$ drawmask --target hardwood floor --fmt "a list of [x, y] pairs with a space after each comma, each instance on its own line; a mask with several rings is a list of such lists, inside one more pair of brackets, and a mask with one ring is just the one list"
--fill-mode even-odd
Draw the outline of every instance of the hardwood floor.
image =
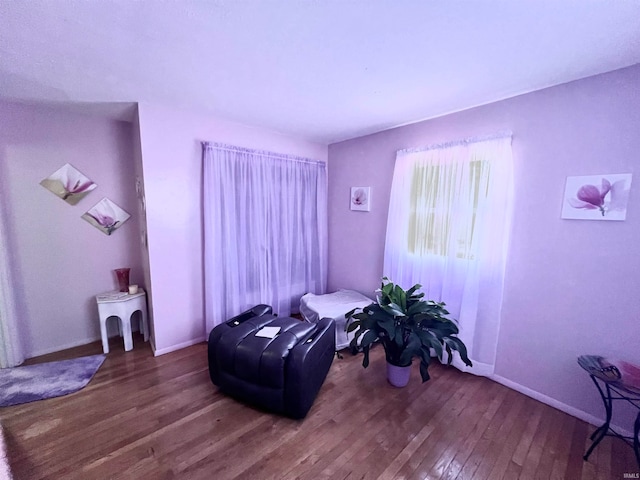
[[[10, 462], [16, 479], [165, 479], [294, 478], [309, 479], [416, 478], [471, 479], [617, 479], [640, 471], [631, 449], [621, 441], [607, 436], [586, 463], [582, 459], [594, 427], [487, 379], [464, 374], [452, 368], [433, 364], [431, 381], [421, 385], [417, 365], [408, 387], [399, 390], [386, 384], [383, 351], [379, 347], [372, 350], [372, 363], [366, 370], [361, 367], [361, 358], [346, 354], [342, 360], [336, 358], [317, 399], [305, 421], [297, 421], [261, 412], [221, 395], [209, 380], [205, 343], [154, 358], [148, 346], [137, 336], [134, 351], [124, 353], [121, 343], [115, 343], [104, 364], [85, 390], [65, 397], [0, 409], [0, 420], [5, 428]], [[35, 360], [49, 361], [102, 352], [99, 342]]]

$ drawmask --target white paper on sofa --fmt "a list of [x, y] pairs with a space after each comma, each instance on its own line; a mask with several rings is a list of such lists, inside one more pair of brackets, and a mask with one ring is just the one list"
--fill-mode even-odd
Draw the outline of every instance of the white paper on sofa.
[[269, 338], [274, 338], [280, 331], [280, 327], [266, 326], [268, 327], [264, 327], [258, 331], [258, 332], [254, 335], [258, 337]]

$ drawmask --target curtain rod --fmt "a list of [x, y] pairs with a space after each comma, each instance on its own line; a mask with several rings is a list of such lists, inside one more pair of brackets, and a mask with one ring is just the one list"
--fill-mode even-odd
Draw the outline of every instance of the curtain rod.
[[456, 146], [461, 145], [465, 145], [492, 140], [512, 137], [512, 132], [507, 130], [508, 131], [501, 131], [491, 134], [481, 136], [469, 137], [464, 139], [447, 142], [421, 147], [416, 147], [398, 150], [396, 154], [413, 153]]
[[201, 143], [204, 148], [222, 150], [263, 156], [277, 159], [294, 161], [302, 163], [306, 163], [326, 167], [326, 162], [311, 159], [293, 155], [282, 154], [274, 152], [260, 150], [256, 150], [232, 145], [214, 142], [202, 141]]

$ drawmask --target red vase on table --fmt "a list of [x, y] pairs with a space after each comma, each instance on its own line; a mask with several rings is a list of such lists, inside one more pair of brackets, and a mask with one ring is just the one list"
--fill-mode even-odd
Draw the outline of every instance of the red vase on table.
[[130, 268], [120, 268], [115, 270], [118, 283], [118, 287], [120, 292], [128, 292], [130, 271]]

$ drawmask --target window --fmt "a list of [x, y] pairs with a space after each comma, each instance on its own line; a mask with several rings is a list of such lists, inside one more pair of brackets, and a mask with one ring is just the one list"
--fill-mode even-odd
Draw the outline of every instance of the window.
[[[481, 196], [487, 196], [487, 178], [491, 163], [487, 160], [475, 159], [466, 164], [438, 165], [415, 165], [413, 169], [410, 196], [410, 212], [407, 239], [407, 247], [409, 252], [422, 256], [428, 254], [445, 256], [452, 254], [457, 258], [473, 260], [474, 255], [471, 249], [477, 216], [478, 204]], [[459, 179], [462, 174], [461, 169], [467, 169], [463, 185], [459, 184]], [[463, 198], [455, 201], [459, 189], [463, 191]], [[458, 226], [452, 223], [458, 221]]]
[[[388, 214], [383, 274], [405, 288], [420, 283], [427, 298], [445, 302], [450, 313], [460, 324], [460, 336], [470, 349], [470, 356], [475, 364], [471, 372], [492, 373], [500, 316], [508, 236], [510, 228], [513, 167], [511, 151], [511, 136], [502, 134], [486, 138], [471, 139], [418, 149], [402, 150], [397, 153]], [[476, 337], [475, 331], [483, 333]]]

